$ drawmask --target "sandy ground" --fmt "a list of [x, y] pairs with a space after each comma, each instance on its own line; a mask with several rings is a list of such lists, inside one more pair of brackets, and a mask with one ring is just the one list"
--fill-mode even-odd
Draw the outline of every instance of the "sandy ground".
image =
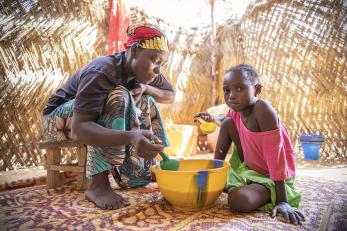
[[301, 160], [297, 161], [297, 175], [309, 176], [314, 177], [321, 178], [325, 178], [329, 180], [343, 181], [347, 181], [347, 160], [343, 161], [338, 161], [334, 160], [330, 161], [312, 160]]

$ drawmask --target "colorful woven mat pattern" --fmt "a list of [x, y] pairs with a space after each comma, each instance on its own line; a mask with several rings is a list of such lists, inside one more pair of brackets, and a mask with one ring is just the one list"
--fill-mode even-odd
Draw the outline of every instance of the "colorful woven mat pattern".
[[[267, 213], [257, 212], [246, 214], [230, 212], [227, 207], [227, 195], [223, 193], [212, 208], [200, 211], [181, 211], [175, 209], [163, 199], [156, 183], [152, 183], [144, 188], [122, 191], [118, 190], [121, 195], [130, 201], [131, 206], [114, 211], [97, 209], [92, 203], [85, 200], [84, 193], [73, 190], [72, 184], [53, 190], [47, 190], [44, 185], [24, 188], [0, 193], [0, 224], [1, 230], [116, 230], [248, 230], [318, 230], [323, 222], [322, 218], [327, 217], [330, 221], [333, 216], [335, 224], [325, 222], [325, 227], [333, 228], [346, 218], [346, 213], [339, 213], [339, 208], [346, 208], [347, 185], [343, 183], [313, 179], [308, 177], [298, 177], [296, 186], [303, 196], [301, 209], [307, 220], [303, 227], [295, 226], [282, 222], [280, 217], [272, 220]], [[327, 214], [328, 211], [337, 213], [335, 214]], [[338, 202], [339, 206], [331, 207]]]

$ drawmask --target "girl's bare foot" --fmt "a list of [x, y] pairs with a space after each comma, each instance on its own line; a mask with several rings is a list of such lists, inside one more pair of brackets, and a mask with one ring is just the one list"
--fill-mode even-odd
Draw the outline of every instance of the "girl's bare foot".
[[98, 207], [104, 209], [116, 209], [128, 206], [129, 204], [123, 197], [113, 191], [110, 185], [110, 183], [108, 177], [108, 171], [106, 171], [93, 176], [91, 183], [89, 187], [85, 193], [86, 199], [92, 202]]

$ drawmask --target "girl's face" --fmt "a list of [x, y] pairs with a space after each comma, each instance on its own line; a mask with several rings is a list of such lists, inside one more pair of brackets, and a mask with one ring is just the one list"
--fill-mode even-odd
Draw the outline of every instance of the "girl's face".
[[149, 49], [134, 48], [132, 52], [132, 59], [130, 65], [133, 74], [137, 80], [141, 83], [147, 84], [151, 82], [157, 75], [161, 73], [161, 70], [163, 66], [166, 62], [168, 54], [168, 52]]
[[259, 86], [256, 91], [256, 86], [249, 80], [243, 76], [242, 72], [238, 71], [234, 71], [232, 72], [227, 72], [224, 77], [223, 85], [224, 97], [226, 103], [232, 110], [240, 112], [247, 109], [250, 105], [254, 103], [256, 99], [256, 96], [259, 92]]

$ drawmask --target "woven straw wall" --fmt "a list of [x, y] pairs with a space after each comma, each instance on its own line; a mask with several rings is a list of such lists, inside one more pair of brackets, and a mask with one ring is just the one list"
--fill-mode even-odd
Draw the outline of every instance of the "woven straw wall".
[[[229, 20], [219, 27], [217, 33], [217, 88], [218, 94], [215, 99], [216, 105], [224, 102], [222, 89], [223, 73], [232, 66], [241, 63], [247, 63], [252, 65], [260, 75], [263, 88], [262, 98], [268, 100], [272, 104], [289, 131], [299, 158], [303, 157], [298, 138], [302, 134], [318, 133], [324, 136], [326, 140], [321, 149], [321, 158], [326, 159], [345, 160], [347, 156], [347, 97], [347, 45], [347, 13], [342, 1], [306, 1], [302, 0], [292, 1], [272, 1], [264, 2], [250, 6], [240, 22]], [[212, 89], [210, 70], [211, 68], [209, 34], [200, 29], [187, 32], [177, 32], [172, 44], [173, 49], [169, 59], [171, 63], [169, 75], [172, 79], [178, 94], [176, 103], [162, 107], [163, 117], [176, 123], [192, 124], [193, 115], [199, 111], [204, 111], [210, 106]]]
[[[216, 86], [218, 94], [215, 100], [216, 104], [223, 103], [222, 84], [224, 70], [239, 63], [248, 63], [254, 66], [261, 76], [261, 80], [264, 87], [261, 97], [270, 101], [291, 133], [297, 151], [299, 151], [298, 136], [302, 133], [318, 132], [326, 136], [327, 140], [323, 147], [322, 158], [346, 159], [347, 148], [346, 135], [346, 91], [347, 87], [346, 68], [346, 8], [341, 1], [309, 1], [270, 1], [250, 7], [240, 22], [229, 20], [217, 29], [217, 78]], [[1, 94], [0, 103], [1, 135], [0, 148], [0, 170], [43, 164], [43, 155], [36, 147], [36, 142], [41, 139], [40, 120], [42, 110], [49, 96], [69, 75], [97, 56], [104, 54], [107, 25], [106, 17], [107, 1], [75, 1], [69, 0], [59, 1], [31, 1], [19, 0], [0, 3], [3, 17], [0, 22], [0, 70], [1, 78], [0, 90]], [[193, 28], [189, 30], [178, 29], [168, 25], [162, 20], [152, 18], [137, 9], [132, 9], [133, 20], [155, 22], [168, 33], [173, 34], [170, 47], [169, 65], [163, 72], [173, 83], [177, 91], [176, 103], [169, 105], [160, 105], [164, 121], [180, 124], [192, 124], [193, 115], [197, 112], [205, 110], [211, 106], [211, 73], [209, 28]], [[69, 153], [68, 158], [73, 158], [73, 154]]]
[[170, 39], [169, 44], [170, 53], [168, 59], [168, 66], [164, 68], [163, 73], [171, 82], [175, 88], [176, 92], [176, 98], [174, 103], [169, 105], [160, 105], [161, 116], [165, 122], [179, 124], [193, 124], [193, 118], [194, 114], [210, 106], [211, 99], [209, 95], [212, 89], [212, 84], [210, 76], [211, 64], [209, 60], [211, 47], [209, 40], [209, 28], [194, 28], [188, 29], [178, 28], [173, 25], [168, 24], [163, 20], [150, 16], [145, 12], [137, 7], [131, 8], [132, 23], [142, 22], [151, 23], [157, 25], [167, 34]]
[[[41, 114], [49, 96], [71, 74], [97, 56], [104, 54], [107, 25], [105, 12], [109, 1], [71, 1], [67, 0], [59, 1], [47, 0], [31, 1], [22, 0], [12, 1], [1, 1], [0, 42], [0, 58], [1, 62], [0, 69], [1, 80], [0, 117], [1, 122], [0, 129], [1, 133], [0, 150], [0, 170], [17, 168], [21, 166], [31, 166], [44, 163], [43, 154], [37, 149], [36, 142], [42, 138], [40, 127]], [[67, 158], [72, 158], [70, 152]]]
[[[298, 139], [300, 134], [318, 132], [326, 137], [326, 141], [322, 147], [322, 157], [329, 159], [345, 159], [347, 155], [347, 40], [347, 7], [340, 1], [295, 0], [297, 1], [271, 1], [250, 7], [248, 11], [244, 16], [240, 25], [240, 31], [241, 37], [234, 36], [232, 41], [239, 39], [239, 46], [243, 52], [243, 56], [239, 56], [238, 62], [244, 62], [253, 65], [261, 76], [261, 80], [264, 87], [261, 97], [268, 100], [273, 104], [281, 119], [287, 127], [298, 151], [299, 144]], [[226, 64], [219, 69], [226, 69]]]

